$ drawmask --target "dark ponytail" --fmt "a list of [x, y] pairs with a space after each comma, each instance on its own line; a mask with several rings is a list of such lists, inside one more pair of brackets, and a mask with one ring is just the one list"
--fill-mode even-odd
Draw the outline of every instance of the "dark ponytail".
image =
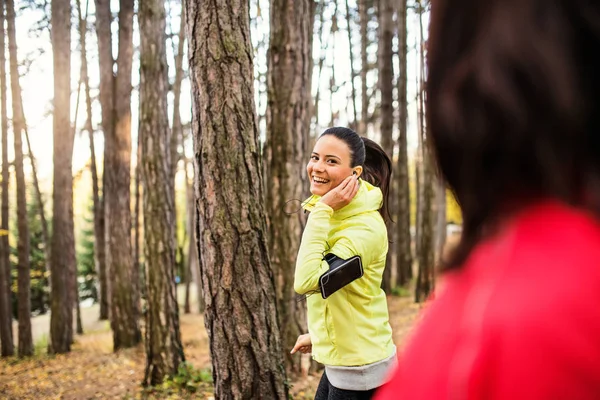
[[359, 165], [363, 166], [362, 179], [380, 188], [383, 195], [383, 200], [382, 205], [379, 211], [385, 222], [392, 220], [388, 208], [389, 189], [392, 170], [392, 163], [389, 157], [383, 149], [375, 142], [365, 137], [361, 137], [354, 131], [348, 128], [342, 127], [333, 127], [324, 131], [320, 137], [327, 135], [332, 135], [346, 143], [350, 149], [351, 159], [351, 167], [355, 167]]

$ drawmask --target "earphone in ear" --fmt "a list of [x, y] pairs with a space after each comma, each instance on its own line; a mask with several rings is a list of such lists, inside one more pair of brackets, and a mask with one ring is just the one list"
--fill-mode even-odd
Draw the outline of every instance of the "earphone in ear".
[[356, 171], [355, 171], [353, 171], [353, 175], [355, 175], [356, 177], [357, 173]]

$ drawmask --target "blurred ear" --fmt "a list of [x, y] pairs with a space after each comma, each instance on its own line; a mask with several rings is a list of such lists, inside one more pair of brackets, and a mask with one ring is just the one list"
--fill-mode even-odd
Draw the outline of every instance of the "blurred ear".
[[353, 175], [357, 175], [355, 176], [360, 177], [363, 172], [363, 167], [361, 166], [357, 166], [353, 168]]

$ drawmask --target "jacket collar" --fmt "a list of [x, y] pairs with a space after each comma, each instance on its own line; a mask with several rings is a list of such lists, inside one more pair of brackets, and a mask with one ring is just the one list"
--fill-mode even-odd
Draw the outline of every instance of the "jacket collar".
[[[344, 219], [354, 215], [367, 212], [380, 210], [382, 204], [383, 198], [381, 190], [377, 187], [359, 178], [359, 189], [356, 195], [348, 205], [334, 212], [333, 217], [337, 219]], [[321, 196], [313, 195], [302, 203], [302, 208], [307, 211], [312, 211], [317, 203], [321, 198]]]

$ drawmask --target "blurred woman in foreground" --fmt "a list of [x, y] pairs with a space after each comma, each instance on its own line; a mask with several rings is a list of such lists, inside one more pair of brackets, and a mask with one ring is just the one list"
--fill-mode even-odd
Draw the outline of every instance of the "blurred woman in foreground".
[[589, 0], [432, 0], [427, 101], [430, 138], [440, 171], [462, 206], [464, 222], [462, 239], [452, 256], [444, 262], [444, 286], [414, 331], [391, 382], [378, 393], [377, 399], [600, 399], [600, 85], [600, 2]]

